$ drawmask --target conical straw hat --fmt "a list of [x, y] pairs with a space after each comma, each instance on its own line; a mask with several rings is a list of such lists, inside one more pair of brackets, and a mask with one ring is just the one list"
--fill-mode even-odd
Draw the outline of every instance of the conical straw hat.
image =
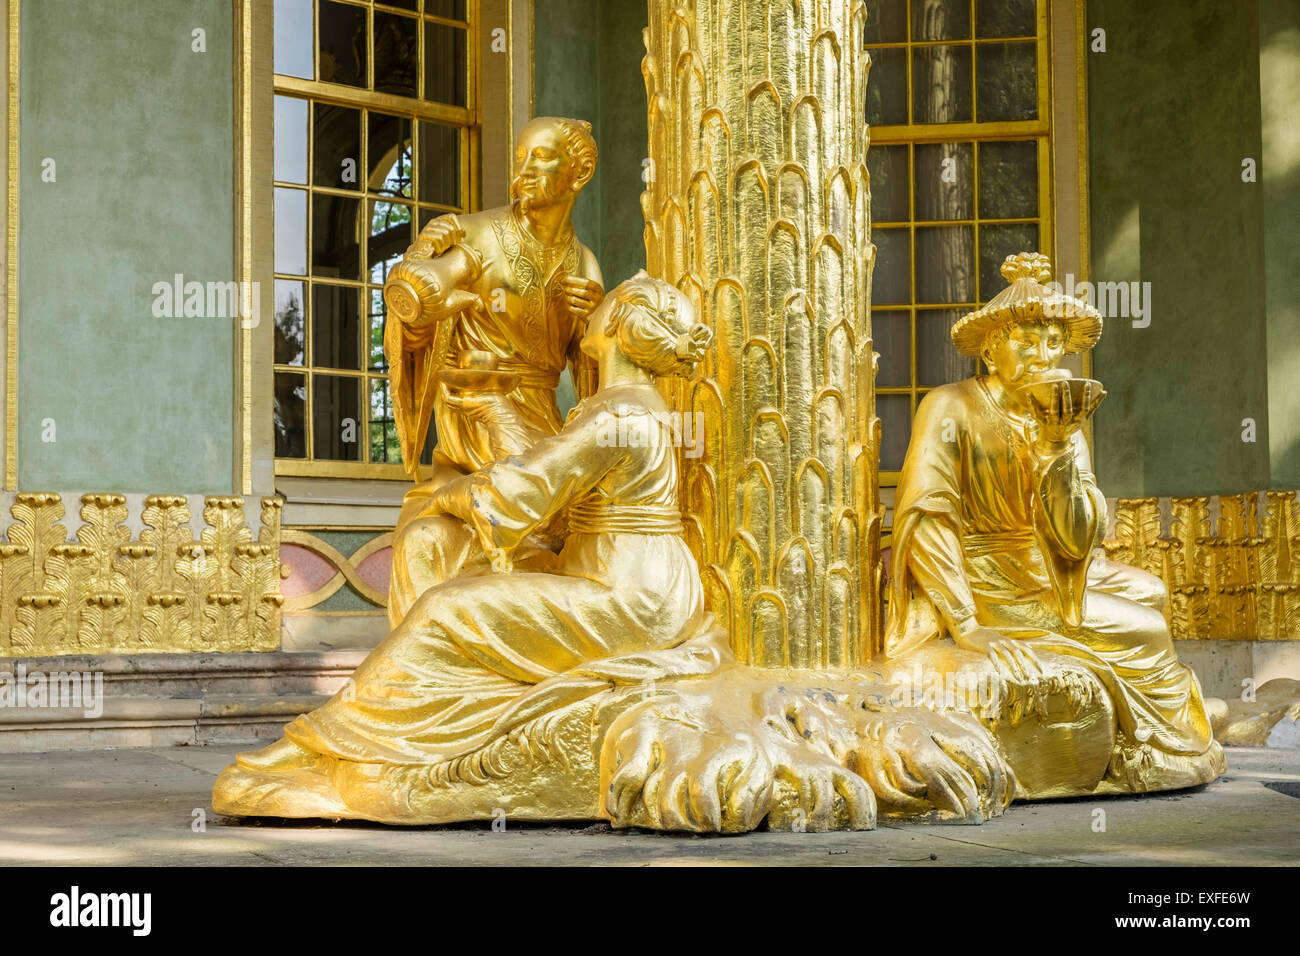
[[989, 333], [1007, 323], [1028, 323], [1049, 320], [1061, 321], [1066, 327], [1065, 354], [1081, 352], [1092, 347], [1100, 338], [1103, 323], [1101, 313], [1081, 299], [1065, 295], [1051, 279], [1051, 263], [1043, 254], [1023, 252], [1007, 257], [1000, 270], [1010, 285], [980, 309], [966, 315], [952, 327], [951, 336], [955, 347], [966, 356], [979, 357], [982, 344]]

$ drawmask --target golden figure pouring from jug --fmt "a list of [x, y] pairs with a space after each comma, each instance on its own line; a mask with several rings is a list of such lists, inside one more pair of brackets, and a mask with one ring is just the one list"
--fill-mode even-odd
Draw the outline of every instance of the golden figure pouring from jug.
[[[466, 215], [446, 215], [428, 223], [404, 258], [389, 274], [384, 293], [388, 317], [384, 340], [403, 461], [417, 484], [407, 493], [396, 530], [388, 609], [390, 624], [399, 622], [422, 592], [455, 574], [457, 542], [444, 542], [423, 522], [431, 495], [446, 482], [523, 449], [561, 429], [555, 393], [561, 372], [570, 365], [579, 398], [591, 392], [595, 370], [578, 349], [588, 317], [603, 297], [602, 275], [593, 253], [577, 239], [570, 219], [574, 201], [595, 172], [597, 149], [587, 122], [542, 116], [529, 122], [519, 134], [511, 205]], [[459, 397], [503, 392], [511, 417], [496, 423], [464, 414]], [[432, 476], [420, 482], [420, 460], [431, 421], [436, 429]], [[458, 357], [465, 370], [450, 368]]]
[[[448, 527], [448, 541], [470, 535], [481, 552], [495, 556], [494, 570], [471, 571], [429, 590], [357, 670], [348, 688], [287, 727], [284, 739], [227, 767], [213, 794], [218, 813], [290, 816], [359, 816], [402, 823], [455, 818], [473, 798], [432, 787], [428, 773], [463, 775], [450, 767], [457, 758], [477, 754], [528, 721], [620, 682], [633, 683], [714, 668], [724, 645], [704, 611], [698, 568], [681, 536], [676, 457], [668, 411], [654, 384], [657, 375], [689, 374], [704, 355], [713, 334], [696, 320], [692, 304], [675, 288], [641, 275], [619, 286], [594, 314], [580, 346], [599, 366], [600, 390], [574, 408], [560, 433], [540, 439], [523, 452], [447, 482], [428, 497], [428, 520]], [[534, 531], [564, 507], [570, 507], [569, 538], [546, 572], [511, 570], [512, 556]], [[565, 815], [581, 812], [564, 801], [574, 799], [574, 780], [559, 780], [554, 794], [526, 772], [490, 799], [504, 801], [511, 791], [527, 795], [531, 810]], [[498, 393], [465, 400], [463, 407], [510, 416], [511, 403]], [[694, 637], [704, 644], [700, 651], [672, 651]], [[594, 784], [586, 797], [594, 814]], [[612, 435], [630, 436], [621, 443], [606, 440]]]
[[895, 503], [890, 616], [886, 636], [886, 655], [901, 659], [946, 634], [961, 648], [987, 655], [1003, 678], [1024, 684], [1042, 679], [1046, 655], [1061, 655], [1083, 664], [1109, 693], [1117, 725], [1116, 750], [1099, 792], [1143, 790], [1205, 782], [1224, 770], [1222, 748], [1214, 742], [1197, 676], [1178, 661], [1164, 613], [1168, 593], [1158, 577], [1097, 555], [1107, 524], [1106, 501], [1095, 481], [1082, 427], [1106, 395], [1097, 381], [1073, 378], [1058, 365], [1063, 355], [1089, 349], [1101, 335], [1102, 319], [1097, 310], [1050, 285], [1050, 265], [1043, 255], [1024, 253], [1008, 257], [1001, 270], [1011, 286], [952, 327], [952, 340], [960, 352], [984, 361], [989, 373], [932, 390], [919, 405]]

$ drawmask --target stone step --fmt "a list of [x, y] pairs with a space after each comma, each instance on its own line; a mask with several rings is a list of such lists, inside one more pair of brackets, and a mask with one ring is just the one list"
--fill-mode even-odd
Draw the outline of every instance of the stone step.
[[245, 694], [215, 694], [202, 698], [110, 698], [103, 701], [102, 713], [95, 717], [78, 708], [0, 708], [0, 753], [18, 753], [193, 745], [266, 741], [280, 737], [286, 723], [328, 701], [328, 695], [295, 694], [277, 695]]
[[[286, 723], [321, 704], [339, 689], [365, 655], [364, 650], [296, 653], [182, 654], [86, 656], [17, 659], [0, 662], [0, 711], [0, 753], [19, 753], [254, 742], [278, 738]], [[79, 699], [55, 693], [61, 675], [74, 675], [79, 687], [91, 692]], [[45, 697], [34, 702], [29, 695], [37, 679], [45, 685]], [[19, 677], [26, 683], [21, 700], [16, 691]]]
[[188, 654], [80, 655], [0, 659], [0, 674], [22, 665], [28, 673], [41, 672], [47, 674], [61, 672], [102, 673], [106, 697], [191, 697], [214, 693], [334, 693], [366, 655], [365, 649], [321, 652], [256, 652]]

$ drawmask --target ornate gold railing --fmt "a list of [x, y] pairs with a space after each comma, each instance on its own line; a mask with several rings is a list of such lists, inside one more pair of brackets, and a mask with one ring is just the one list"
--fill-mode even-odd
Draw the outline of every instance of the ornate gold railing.
[[82, 494], [79, 527], [69, 539], [62, 496], [52, 492], [17, 493], [9, 511], [12, 517], [0, 546], [0, 657], [98, 653], [273, 650], [280, 644], [280, 578], [279, 545], [282, 499], [263, 498], [256, 539], [245, 518], [243, 497], [213, 496], [204, 499], [202, 531], [196, 539], [190, 528], [191, 512], [185, 495], [151, 495], [144, 500], [138, 539], [130, 531], [125, 494]]
[[1213, 509], [1211, 496], [1171, 498], [1163, 510], [1161, 498], [1118, 499], [1114, 537], [1104, 542], [1106, 557], [1139, 567], [1163, 578], [1171, 593], [1168, 613], [1174, 637], [1256, 640], [1300, 640], [1300, 508], [1294, 491], [1264, 491], [1264, 515], [1259, 516], [1259, 494], [1217, 495]]

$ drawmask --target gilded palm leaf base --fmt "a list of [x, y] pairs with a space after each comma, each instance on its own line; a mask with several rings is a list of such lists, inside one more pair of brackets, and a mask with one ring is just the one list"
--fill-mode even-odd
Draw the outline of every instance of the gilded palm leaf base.
[[408, 825], [477, 820], [607, 820], [616, 826], [699, 832], [739, 833], [763, 826], [776, 830], [872, 829], [879, 819], [977, 823], [1002, 813], [1012, 800], [1177, 789], [1211, 781], [1226, 769], [1218, 743], [1203, 755], [1174, 756], [1147, 746], [1124, 733], [1109, 694], [1090, 670], [1066, 657], [1045, 657], [1042, 678], [1023, 686], [1002, 680], [983, 656], [941, 645], [921, 651], [891, 669], [836, 673], [758, 669], [736, 663], [718, 630], [689, 650], [699, 674], [624, 682], [618, 659], [590, 664], [538, 686], [485, 746], [438, 764], [364, 763], [317, 755], [304, 766], [261, 769], [235, 764], [225, 771], [214, 790], [213, 809], [225, 815], [357, 819]]

